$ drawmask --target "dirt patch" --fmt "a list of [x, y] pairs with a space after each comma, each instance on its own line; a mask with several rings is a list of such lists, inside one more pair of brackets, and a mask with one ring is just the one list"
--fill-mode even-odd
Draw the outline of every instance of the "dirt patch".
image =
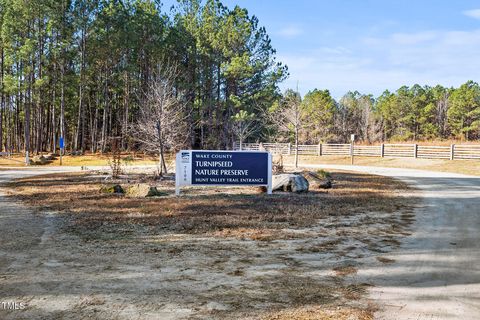
[[355, 274], [357, 273], [357, 268], [356, 268], [352, 266], [348, 265], [346, 266], [341, 266], [333, 268], [334, 271], [337, 276], [343, 276]]
[[384, 257], [376, 257], [377, 260], [385, 264], [389, 264], [395, 262], [395, 260], [393, 259], [388, 258]]
[[[334, 189], [299, 195], [283, 193], [268, 196], [260, 193], [254, 188], [211, 188], [187, 189], [181, 199], [173, 196], [173, 180], [153, 182], [160, 191], [168, 193], [166, 197], [138, 199], [98, 192], [105, 178], [90, 173], [53, 175], [21, 179], [9, 185], [10, 199], [20, 199], [42, 213], [49, 213], [47, 227], [35, 252], [36, 258], [17, 270], [2, 286], [0, 297], [14, 290], [20, 298], [29, 299], [30, 309], [26, 311], [25, 316], [64, 316], [71, 311], [86, 317], [109, 319], [149, 318], [154, 317], [173, 318], [312, 319], [371, 319], [374, 309], [364, 296], [369, 284], [357, 283], [352, 278], [364, 257], [392, 250], [409, 231], [409, 227], [414, 218], [412, 211], [415, 201], [406, 185], [388, 178], [343, 172], [333, 172]], [[58, 308], [42, 309], [43, 298], [54, 292], [65, 300]], [[134, 183], [132, 176], [120, 183]]]

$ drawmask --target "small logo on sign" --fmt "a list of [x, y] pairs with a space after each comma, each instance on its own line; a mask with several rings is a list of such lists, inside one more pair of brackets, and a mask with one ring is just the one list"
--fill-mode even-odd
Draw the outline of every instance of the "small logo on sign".
[[190, 153], [188, 152], [182, 152], [181, 155], [182, 163], [189, 163], [190, 161]]

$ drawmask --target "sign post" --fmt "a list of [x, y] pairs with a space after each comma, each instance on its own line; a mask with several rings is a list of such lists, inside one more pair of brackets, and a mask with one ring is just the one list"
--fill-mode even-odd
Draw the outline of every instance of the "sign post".
[[228, 151], [206, 150], [199, 151], [183, 150], [176, 154], [176, 173], [175, 177], [176, 195], [180, 195], [180, 187], [185, 186], [265, 186], [268, 194], [272, 194], [272, 158], [270, 153], [259, 151]]
[[64, 147], [64, 138], [62, 137], [61, 136], [59, 140], [60, 154], [60, 165], [62, 165], [63, 159], [62, 159]]
[[355, 164], [354, 163], [354, 146], [355, 138], [355, 134], [351, 134], [351, 151], [350, 149], [351, 157], [351, 165]]

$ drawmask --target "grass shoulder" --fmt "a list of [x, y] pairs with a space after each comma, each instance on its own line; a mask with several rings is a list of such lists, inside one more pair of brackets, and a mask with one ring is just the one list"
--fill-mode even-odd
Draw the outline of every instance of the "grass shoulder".
[[[356, 156], [354, 159], [354, 164], [361, 166], [370, 166], [426, 170], [430, 171], [447, 172], [480, 176], [480, 161], [476, 160], [434, 160], [430, 159], [398, 158], [363, 157], [362, 157]], [[351, 158], [348, 156], [300, 156], [299, 163], [300, 165], [311, 164], [322, 164], [345, 165], [351, 165]], [[283, 160], [285, 164], [290, 164], [294, 163], [293, 156], [284, 156]]]

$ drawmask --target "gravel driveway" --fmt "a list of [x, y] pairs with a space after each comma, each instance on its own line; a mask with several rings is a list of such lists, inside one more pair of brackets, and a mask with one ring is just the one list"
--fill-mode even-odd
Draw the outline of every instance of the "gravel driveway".
[[357, 171], [388, 176], [398, 178], [418, 188], [423, 201], [416, 213], [416, 221], [413, 226], [414, 233], [405, 239], [400, 248], [386, 257], [396, 261], [378, 268], [378, 264], [371, 268], [363, 268], [358, 275], [376, 286], [371, 291], [371, 298], [381, 306], [381, 310], [375, 315], [379, 319], [413, 319], [417, 320], [428, 319], [480, 319], [480, 177], [456, 174], [404, 169], [353, 166], [313, 165], [308, 167]]

